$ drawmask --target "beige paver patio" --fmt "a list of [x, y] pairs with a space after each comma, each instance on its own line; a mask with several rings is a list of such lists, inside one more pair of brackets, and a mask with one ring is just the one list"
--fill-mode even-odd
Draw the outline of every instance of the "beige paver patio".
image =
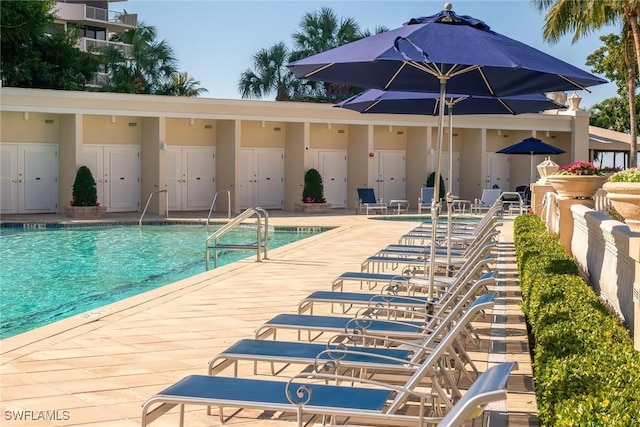
[[[307, 226], [314, 225], [336, 227], [329, 231], [269, 252], [269, 259], [257, 264], [254, 257], [190, 278], [33, 331], [1, 341], [0, 394], [3, 426], [139, 426], [142, 401], [187, 374], [205, 374], [208, 358], [242, 338], [252, 337], [256, 327], [276, 314], [296, 311], [298, 301], [314, 290], [329, 289], [333, 279], [345, 271], [358, 271], [362, 260], [415, 226], [416, 222], [375, 220], [348, 212], [335, 211], [330, 215], [297, 216], [278, 212], [270, 216], [270, 223], [276, 225]], [[518, 304], [520, 300], [512, 241], [512, 224], [507, 220], [501, 227], [498, 267], [500, 271], [496, 287], [500, 297], [492, 314], [477, 325], [484, 343], [480, 350], [470, 353], [483, 371], [489, 362], [517, 361], [519, 365], [512, 375], [507, 404], [492, 405], [492, 425], [537, 426], [536, 407], [525, 323]], [[251, 410], [235, 412], [229, 408], [224, 415], [233, 415], [227, 423], [232, 425], [293, 426], [294, 416]], [[219, 425], [218, 416], [207, 416], [203, 408], [187, 407], [186, 425], [195, 427]], [[151, 426], [175, 426], [179, 420], [176, 409], [154, 422]], [[241, 366], [241, 373], [251, 375], [252, 366]], [[52, 222], [60, 218], [48, 217]]]

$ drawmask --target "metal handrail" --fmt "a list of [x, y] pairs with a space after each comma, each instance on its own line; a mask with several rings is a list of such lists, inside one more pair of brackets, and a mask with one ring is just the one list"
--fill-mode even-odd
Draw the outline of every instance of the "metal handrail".
[[[249, 208], [224, 225], [207, 237], [205, 244], [205, 256], [206, 270], [209, 271], [210, 249], [214, 249], [214, 268], [218, 267], [218, 249], [245, 250], [255, 249], [257, 253], [257, 258], [256, 262], [261, 262], [261, 252], [263, 252], [262, 259], [267, 259], [268, 251], [268, 240], [267, 236], [268, 230], [268, 215], [267, 211], [259, 207], [254, 208]], [[257, 224], [256, 228], [257, 236], [256, 245], [223, 244], [219, 244], [218, 239], [223, 235], [237, 227], [242, 221], [256, 214], [257, 220]], [[211, 247], [210, 243], [213, 239], [213, 244]]]
[[210, 219], [216, 203], [219, 192], [220, 193], [226, 192], [227, 193], [228, 205], [228, 214], [227, 218], [230, 219], [231, 217], [231, 200], [230, 191], [228, 190], [220, 190], [214, 194], [213, 200], [210, 208], [206, 222], [206, 226], [210, 225], [209, 224]]
[[152, 192], [149, 197], [145, 207], [139, 221], [139, 227], [140, 225], [141, 227], [143, 218], [152, 199], [155, 194], [158, 194], [164, 192], [166, 197], [165, 204], [165, 218], [168, 218], [169, 214], [168, 204], [169, 206], [168, 198], [168, 190], [164, 189], [166, 190], [160, 190]]
[[[504, 201], [504, 197], [505, 195], [512, 196], [516, 196], [518, 200], [520, 215], [524, 214], [524, 201], [521, 194], [518, 192], [512, 192], [508, 191], [506, 192], [502, 192], [501, 195], [502, 200]], [[514, 202], [507, 201], [507, 203], [512, 203]]]

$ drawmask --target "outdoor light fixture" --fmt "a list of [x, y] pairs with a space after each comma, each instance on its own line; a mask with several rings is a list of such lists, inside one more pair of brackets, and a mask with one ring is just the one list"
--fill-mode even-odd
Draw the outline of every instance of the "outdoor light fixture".
[[569, 106], [569, 110], [572, 111], [578, 111], [582, 98], [574, 92], [568, 99]]
[[29, 112], [24, 112], [23, 115], [23, 120], [28, 121], [29, 119]]
[[189, 118], [189, 126], [194, 126], [194, 118]]
[[115, 124], [116, 120], [116, 116], [115, 115], [111, 115], [110, 118], [110, 122], [111, 124]]

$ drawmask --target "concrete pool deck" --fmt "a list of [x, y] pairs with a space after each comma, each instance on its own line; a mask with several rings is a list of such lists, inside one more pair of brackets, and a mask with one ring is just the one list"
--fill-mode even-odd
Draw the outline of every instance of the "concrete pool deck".
[[[141, 404], [149, 397], [188, 374], [205, 374], [209, 358], [240, 339], [252, 337], [257, 326], [277, 314], [296, 311], [298, 301], [314, 290], [329, 290], [332, 280], [345, 271], [359, 271], [362, 260], [415, 226], [415, 221], [378, 221], [351, 211], [335, 210], [329, 215], [303, 215], [284, 212], [270, 212], [269, 222], [274, 225], [336, 227], [326, 232], [269, 252], [269, 259], [256, 264], [255, 256], [71, 318], [1, 341], [0, 394], [2, 426], [140, 426]], [[499, 236], [496, 289], [500, 295], [491, 314], [477, 321], [477, 329], [483, 340], [481, 349], [470, 353], [481, 372], [490, 362], [517, 361], [519, 366], [511, 375], [507, 403], [492, 405], [492, 426], [537, 426], [537, 411], [525, 321], [519, 306], [520, 298], [513, 247], [512, 222], [508, 219], [499, 225]], [[226, 409], [225, 416], [233, 415], [226, 423], [232, 425], [283, 426], [295, 425], [294, 417], [259, 411]], [[207, 416], [203, 407], [188, 406], [184, 424], [197, 427], [219, 425], [218, 416]], [[24, 216], [3, 215], [2, 221], [55, 222], [68, 219], [58, 215]], [[174, 409], [155, 422], [151, 426], [178, 426], [178, 410]], [[112, 214], [107, 220], [139, 220], [131, 215]], [[247, 363], [240, 365], [240, 375], [251, 375], [253, 366]], [[183, 213], [180, 218], [201, 218], [203, 213]], [[296, 372], [296, 367], [290, 367], [280, 375]]]

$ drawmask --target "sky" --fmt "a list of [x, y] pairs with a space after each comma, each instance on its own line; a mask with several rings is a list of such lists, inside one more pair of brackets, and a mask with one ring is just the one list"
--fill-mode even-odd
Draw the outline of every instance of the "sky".
[[[227, 1], [213, 0], [128, 0], [111, 4], [110, 9], [138, 13], [138, 22], [156, 28], [159, 40], [166, 40], [177, 58], [179, 71], [186, 72], [208, 90], [200, 97], [213, 98], [242, 99], [237, 89], [240, 74], [253, 66], [252, 56], [263, 48], [268, 48], [281, 41], [291, 48], [293, 44], [291, 35], [299, 29], [300, 20], [305, 13], [318, 11], [325, 6], [332, 9], [339, 18], [352, 18], [364, 29], [374, 30], [378, 25], [392, 29], [399, 27], [410, 18], [432, 15], [443, 9], [444, 0], [402, 1], [382, 0], [318, 1], [290, 0], [286, 1], [246, 0]], [[600, 35], [620, 32], [620, 26], [611, 26], [571, 44], [571, 35], [564, 36], [557, 44], [550, 45], [542, 40], [544, 15], [532, 6], [528, 0], [477, 0], [457, 1], [453, 0], [453, 10], [458, 14], [471, 16], [484, 21], [492, 30], [524, 43], [589, 72], [590, 68], [585, 65], [586, 58], [601, 46]], [[616, 96], [616, 88], [613, 82], [591, 88], [587, 91], [576, 91], [583, 98], [580, 108], [587, 108], [607, 98]], [[275, 95], [264, 99], [273, 100]]]

